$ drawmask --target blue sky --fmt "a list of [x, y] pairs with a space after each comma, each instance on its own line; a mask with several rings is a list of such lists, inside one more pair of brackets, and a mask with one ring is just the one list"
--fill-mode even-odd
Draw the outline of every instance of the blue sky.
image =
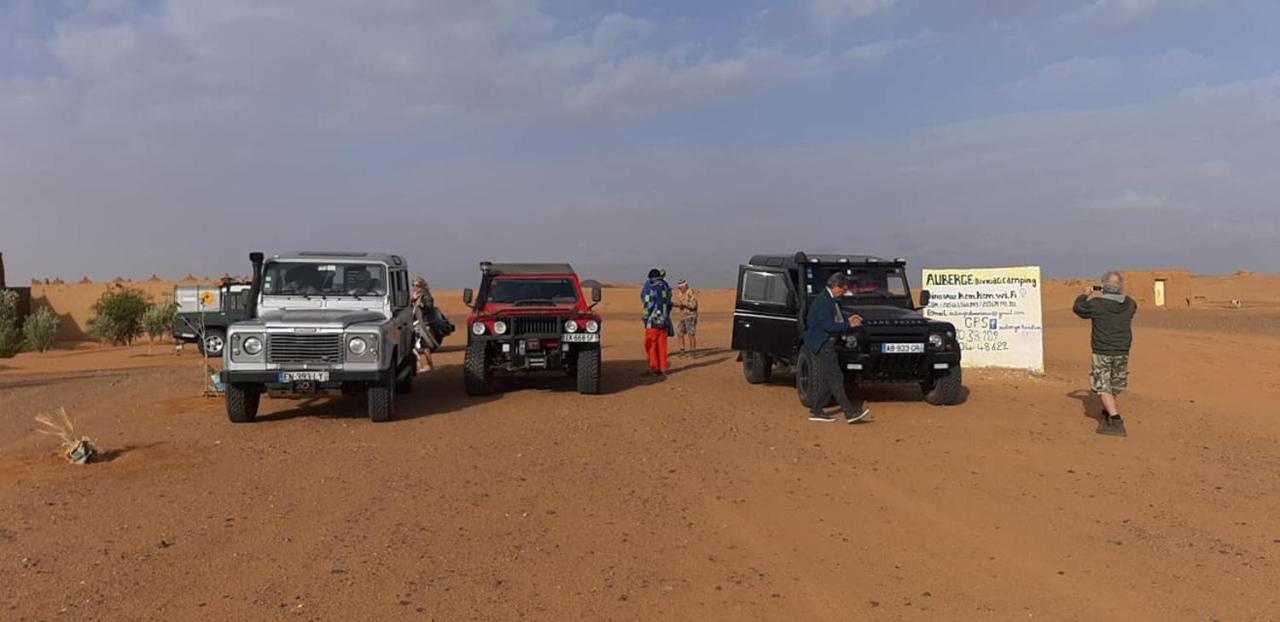
[[1110, 267], [1188, 266], [1196, 271], [1280, 270], [1279, 177], [1272, 170], [1280, 154], [1280, 4], [1237, 0], [918, 0], [821, 0], [720, 2], [393, 0], [280, 2], [265, 0], [0, 0], [0, 246], [13, 279], [206, 274], [242, 271], [250, 249], [361, 248], [399, 252], [439, 286], [466, 286], [481, 259], [570, 259], [585, 275], [635, 281], [654, 263], [709, 286], [730, 284], [735, 266], [753, 253], [801, 249], [905, 255], [918, 266], [1038, 265], [1053, 275], [1093, 274]]

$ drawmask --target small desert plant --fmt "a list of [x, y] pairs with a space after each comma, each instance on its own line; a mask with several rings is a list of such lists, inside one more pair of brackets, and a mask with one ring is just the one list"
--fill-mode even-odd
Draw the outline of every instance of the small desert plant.
[[89, 322], [89, 333], [101, 342], [121, 345], [128, 345], [143, 333], [142, 318], [151, 305], [143, 291], [131, 288], [127, 288], [105, 292], [93, 307], [95, 315]]
[[59, 316], [47, 307], [42, 307], [26, 318], [23, 325], [24, 342], [27, 348], [44, 353], [56, 343], [60, 322]]
[[22, 336], [18, 326], [17, 309], [18, 292], [7, 290], [0, 290], [0, 358], [11, 358], [21, 350], [22, 344]]
[[109, 316], [98, 316], [91, 319], [88, 324], [88, 334], [102, 345], [114, 343], [115, 335], [120, 332], [116, 325], [116, 320]]
[[35, 417], [36, 422], [42, 426], [38, 431], [44, 434], [58, 437], [62, 442], [60, 449], [63, 456], [69, 461], [75, 464], [84, 464], [89, 462], [93, 459], [97, 452], [87, 437], [76, 437], [74, 426], [66, 412], [65, 408], [59, 408], [58, 417], [47, 413], [41, 413]]
[[171, 333], [176, 316], [177, 308], [174, 302], [162, 304], [155, 304], [149, 307], [142, 317], [142, 325], [149, 339], [148, 345], [152, 344], [158, 338], [162, 338]]

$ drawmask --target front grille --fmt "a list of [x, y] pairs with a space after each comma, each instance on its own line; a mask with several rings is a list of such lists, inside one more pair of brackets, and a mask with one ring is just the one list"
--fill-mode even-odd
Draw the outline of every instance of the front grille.
[[512, 332], [513, 336], [540, 335], [559, 334], [562, 330], [563, 321], [555, 317], [536, 316], [534, 317], [516, 317], [512, 319]]
[[267, 342], [267, 358], [270, 363], [340, 363], [343, 357], [342, 342], [342, 334], [269, 334]]
[[871, 373], [876, 376], [887, 378], [895, 378], [906, 379], [920, 377], [924, 372], [928, 358], [928, 354], [882, 354], [877, 357], [871, 367]]

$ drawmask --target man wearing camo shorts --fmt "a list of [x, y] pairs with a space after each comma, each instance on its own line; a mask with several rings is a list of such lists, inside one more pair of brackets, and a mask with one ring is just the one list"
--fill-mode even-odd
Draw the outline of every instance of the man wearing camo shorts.
[[[677, 331], [681, 355], [692, 352], [696, 350], [696, 337], [698, 317], [698, 302], [697, 293], [691, 288], [686, 280], [682, 279], [678, 281], [672, 305], [678, 310], [678, 324]], [[688, 349], [686, 352], [686, 338]]]
[[1132, 340], [1132, 321], [1137, 309], [1136, 302], [1124, 294], [1124, 281], [1120, 272], [1112, 271], [1106, 273], [1100, 286], [1092, 286], [1076, 299], [1073, 308], [1075, 315], [1092, 321], [1091, 342], [1092, 351], [1091, 372], [1091, 389], [1101, 399], [1104, 411], [1097, 432], [1101, 434], [1123, 436], [1127, 434], [1117, 403], [1117, 396], [1127, 388], [1129, 356]]

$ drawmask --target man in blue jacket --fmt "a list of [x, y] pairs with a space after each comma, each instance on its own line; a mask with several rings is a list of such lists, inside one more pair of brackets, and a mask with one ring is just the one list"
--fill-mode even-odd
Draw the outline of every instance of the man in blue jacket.
[[848, 291], [850, 281], [846, 274], [838, 271], [828, 279], [826, 288], [813, 300], [806, 317], [806, 326], [803, 336], [803, 347], [816, 354], [816, 367], [813, 371], [817, 385], [810, 411], [810, 420], [817, 422], [835, 422], [837, 418], [824, 412], [825, 405], [833, 394], [843, 412], [847, 422], [851, 424], [861, 420], [869, 414], [869, 409], [850, 400], [845, 391], [844, 379], [836, 351], [835, 340], [852, 329], [862, 325], [862, 318], [856, 314], [846, 318], [837, 301]]

